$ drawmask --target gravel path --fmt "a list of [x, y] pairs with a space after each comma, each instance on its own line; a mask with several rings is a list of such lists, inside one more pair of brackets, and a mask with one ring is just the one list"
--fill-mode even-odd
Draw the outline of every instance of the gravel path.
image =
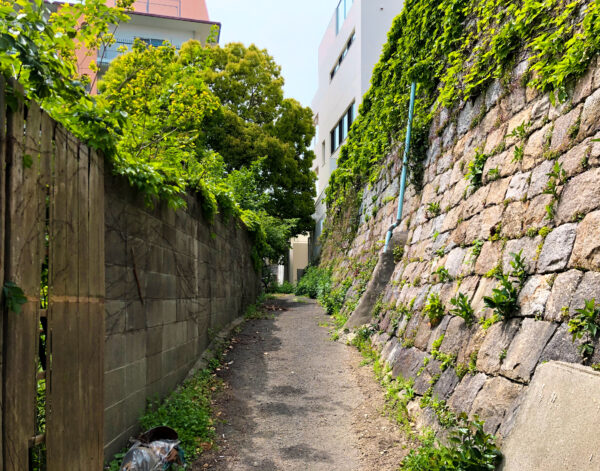
[[285, 296], [273, 302], [287, 310], [278, 313], [271, 319], [249, 321], [235, 338], [227, 357], [228, 368], [221, 371], [226, 387], [217, 399], [216, 408], [221, 420], [217, 428], [219, 436], [218, 448], [204, 455], [194, 466], [194, 470], [315, 470], [360, 470], [381, 471], [397, 469], [404, 453], [402, 433], [381, 412], [383, 408], [383, 392], [374, 379], [371, 367], [360, 367], [361, 357], [355, 349], [329, 339], [328, 330], [321, 325], [329, 319], [314, 301]]

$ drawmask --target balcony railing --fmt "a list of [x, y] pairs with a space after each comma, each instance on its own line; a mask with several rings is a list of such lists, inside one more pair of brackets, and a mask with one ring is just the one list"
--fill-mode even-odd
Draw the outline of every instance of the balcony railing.
[[[127, 46], [129, 49], [134, 44], [135, 38], [116, 38], [116, 42], [108, 47], [101, 48], [98, 55], [98, 65], [101, 67], [107, 68], [112, 61], [121, 54], [118, 49], [122, 46]], [[166, 39], [150, 38], [138, 38], [150, 45], [157, 47], [162, 45]], [[181, 44], [177, 43], [170, 43], [177, 48], [175, 49], [180, 49]]]

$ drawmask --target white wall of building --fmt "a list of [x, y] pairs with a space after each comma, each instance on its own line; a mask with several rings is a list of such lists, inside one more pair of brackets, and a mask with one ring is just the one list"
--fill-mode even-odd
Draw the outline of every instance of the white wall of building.
[[[379, 60], [383, 46], [387, 40], [387, 35], [394, 19], [401, 11], [404, 4], [404, 0], [354, 0], [346, 18], [337, 33], [337, 17], [335, 11], [320, 44], [318, 66], [319, 88], [312, 102], [312, 107], [318, 127], [318, 132], [316, 137], [314, 170], [317, 174], [317, 195], [315, 217], [317, 227], [311, 239], [311, 258], [315, 257], [319, 250], [318, 238], [326, 213], [324, 201], [325, 190], [332, 172], [336, 169], [340, 148], [332, 153], [330, 133], [351, 104], [355, 103], [355, 118], [364, 95], [369, 89], [373, 68]], [[357, 36], [340, 65], [333, 79], [330, 74], [353, 32]]]

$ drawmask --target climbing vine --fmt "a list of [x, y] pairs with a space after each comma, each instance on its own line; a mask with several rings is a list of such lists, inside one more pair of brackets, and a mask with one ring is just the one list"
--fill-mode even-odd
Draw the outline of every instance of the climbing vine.
[[522, 57], [528, 58], [522, 84], [549, 93], [552, 101], [566, 99], [570, 84], [587, 69], [591, 60], [600, 50], [600, 0], [582, 1], [554, 0], [452, 0], [445, 2], [434, 0], [409, 0], [401, 14], [395, 19], [379, 62], [374, 69], [371, 88], [365, 96], [357, 118], [350, 131], [347, 143], [341, 150], [337, 169], [332, 175], [327, 192], [330, 225], [334, 226], [348, 216], [346, 208], [358, 213], [363, 186], [380, 178], [382, 159], [403, 139], [407, 120], [410, 83], [418, 82], [413, 137], [409, 158], [412, 183], [419, 189], [430, 127], [434, 115], [442, 106], [454, 111], [460, 103], [477, 97], [496, 79], [506, 86], [518, 60]]

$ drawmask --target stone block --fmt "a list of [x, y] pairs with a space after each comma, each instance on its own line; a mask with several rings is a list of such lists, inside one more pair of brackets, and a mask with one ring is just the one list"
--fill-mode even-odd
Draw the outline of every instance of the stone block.
[[592, 135], [600, 129], [600, 122], [597, 117], [600, 116], [600, 88], [587, 98], [583, 106], [583, 110], [581, 116], [580, 128], [579, 131], [578, 138], [581, 139]]
[[476, 316], [479, 318], [486, 317], [490, 311], [487, 307], [486, 309], [483, 298], [492, 294], [492, 290], [496, 287], [497, 283], [496, 279], [482, 277], [479, 283], [476, 291], [471, 302], [473, 308]]
[[485, 186], [480, 188], [473, 194], [467, 198], [467, 199], [463, 204], [463, 217], [467, 219], [480, 212], [485, 205], [486, 200], [489, 192], [489, 186]]
[[524, 148], [524, 154], [522, 162], [523, 168], [529, 170], [545, 160], [543, 156], [546, 142], [552, 131], [552, 124], [548, 124], [538, 131], [531, 134]]
[[467, 249], [457, 247], [450, 252], [447, 259], [445, 264], [446, 268], [451, 276], [456, 277], [461, 274], [463, 262], [467, 253]]
[[600, 273], [591, 271], [584, 274], [571, 301], [570, 308], [571, 315], [578, 309], [583, 308], [586, 300], [596, 299], [598, 305], [600, 302]]
[[535, 167], [531, 173], [531, 183], [529, 188], [527, 191], [527, 195], [530, 199], [537, 195], [542, 194], [546, 186], [549, 179], [548, 173], [552, 172], [554, 162], [549, 160], [544, 160], [541, 164]]
[[490, 242], [490, 241], [485, 242], [477, 259], [475, 266], [475, 274], [484, 275], [498, 265], [499, 262], [502, 258], [503, 243], [501, 241]]
[[440, 400], [447, 400], [453, 392], [460, 380], [456, 374], [454, 368], [447, 368], [441, 375], [435, 385], [433, 391], [433, 396], [438, 398]]
[[492, 82], [488, 88], [485, 93], [485, 105], [488, 110], [493, 106], [497, 104], [502, 94], [502, 86], [499, 80], [497, 79]]
[[596, 168], [587, 171], [569, 180], [562, 191], [556, 214], [556, 219], [558, 223], [571, 222], [580, 215], [586, 214], [600, 206], [600, 185], [597, 184], [600, 179], [600, 168]]
[[568, 332], [568, 323], [565, 322], [557, 329], [554, 335], [542, 353], [539, 362], [541, 364], [551, 361], [561, 361], [573, 363], [580, 363], [582, 358], [577, 349], [578, 343], [574, 342], [573, 343], [572, 334]]
[[553, 130], [550, 150], [556, 151], [557, 150], [565, 150], [569, 145], [571, 141], [576, 135], [572, 134], [578, 132], [577, 126], [583, 106], [581, 105], [555, 120]]
[[537, 236], [533, 238], [525, 237], [518, 239], [509, 240], [506, 244], [502, 261], [503, 273], [510, 273], [512, 270], [510, 263], [514, 260], [512, 254], [519, 254], [522, 250], [522, 257], [525, 263], [526, 273], [535, 273], [537, 262], [537, 248], [542, 242], [542, 236]]
[[445, 334], [449, 323], [452, 317], [447, 315], [442, 318], [442, 319], [438, 325], [432, 329], [431, 328], [429, 339], [425, 348], [427, 351], [431, 351], [433, 347], [433, 343], [440, 338], [440, 336]]
[[496, 377], [487, 380], [478, 394], [473, 403], [470, 414], [471, 420], [476, 416], [480, 419], [485, 421], [484, 430], [486, 433], [495, 434], [506, 413], [518, 397], [524, 386], [512, 382], [502, 377]]
[[551, 292], [551, 287], [552, 275], [548, 275], [544, 276], [540, 275], [536, 275], [529, 278], [526, 282], [518, 297], [518, 302], [520, 307], [519, 316], [528, 317], [534, 316], [537, 317], [541, 317], [545, 310], [546, 304]]
[[574, 246], [569, 263], [569, 267], [586, 269], [591, 270], [600, 270], [600, 211], [596, 211], [588, 214], [577, 227], [576, 237]]
[[416, 335], [414, 339], [414, 346], [422, 350], [425, 350], [428, 344], [431, 333], [431, 328], [429, 322], [429, 320], [425, 315], [421, 320], [417, 328]]
[[504, 140], [506, 135], [506, 124], [494, 131], [490, 132], [487, 138], [486, 143], [484, 149], [484, 153], [491, 156], [493, 152], [497, 152], [497, 150]]
[[524, 231], [524, 222], [528, 207], [528, 203], [518, 201], [509, 204], [504, 211], [502, 223], [502, 235], [511, 239], [520, 237]]
[[573, 249], [576, 235], [577, 224], [564, 224], [553, 230], [546, 238], [538, 261], [538, 271], [542, 273], [546, 273], [554, 271], [558, 271], [566, 268]]
[[509, 346], [519, 329], [521, 324], [521, 320], [516, 318], [503, 322], [499, 322], [492, 325], [489, 329], [482, 345], [479, 351], [476, 365], [478, 370], [491, 375], [494, 375], [498, 373], [502, 364], [503, 358], [506, 354]]
[[540, 365], [531, 384], [525, 394], [517, 411], [512, 432], [504, 439], [502, 448], [504, 459], [501, 471], [595, 470], [600, 468], [600, 456], [596, 451], [600, 446], [600, 435], [592, 432], [600, 421], [600, 375], [589, 368], [557, 362]]
[[413, 347], [414, 348], [401, 348], [398, 353], [395, 362], [392, 366], [392, 377], [394, 378], [401, 377], [405, 379], [411, 378], [415, 378], [418, 371], [423, 365], [423, 361], [427, 355], [423, 352]]
[[485, 209], [481, 212], [481, 216], [479, 220], [479, 229], [475, 231], [478, 239], [486, 240], [487, 239], [494, 235], [502, 219], [504, 208], [504, 206], [499, 204]]
[[471, 409], [477, 395], [487, 380], [487, 376], [482, 373], [478, 373], [475, 375], [466, 375], [456, 387], [448, 402], [450, 408], [459, 413], [463, 412], [468, 413]]
[[581, 279], [583, 277], [583, 273], [577, 270], [571, 270], [566, 272], [558, 274], [553, 284], [552, 291], [547, 304], [544, 319], [551, 321], [561, 321], [567, 314], [562, 308], [568, 309]]
[[531, 177], [531, 172], [527, 172], [523, 173], [517, 173], [512, 177], [508, 188], [505, 197], [506, 200], [513, 201], [521, 200], [527, 197], [527, 194], [529, 186], [529, 181]]
[[591, 139], [587, 139], [571, 149], [559, 158], [558, 160], [565, 172], [567, 178], [569, 178], [580, 173], [584, 170], [584, 162], [589, 159], [591, 144]]
[[512, 342], [507, 352], [507, 356], [500, 369], [500, 374], [508, 378], [521, 382], [528, 383], [542, 353], [552, 335], [556, 329], [556, 325], [552, 323], [543, 321], [537, 321], [531, 318], [526, 318], [523, 322], [520, 330]]
[[507, 177], [493, 182], [488, 185], [490, 188], [486, 201], [486, 205], [499, 205], [503, 203], [511, 178]]
[[585, 74], [577, 80], [576, 84], [574, 89], [572, 98], [573, 104], [578, 104], [592, 94], [593, 89], [593, 85], [594, 75], [596, 71], [595, 67], [595, 59], [594, 59], [591, 67], [589, 67]]
[[414, 387], [414, 391], [419, 395], [424, 395], [427, 390], [431, 387], [433, 379], [437, 375], [441, 374], [440, 368], [441, 362], [437, 360], [431, 359], [428, 364], [424, 368], [420, 368], [417, 373], [421, 372], [415, 379]]
[[529, 203], [527, 210], [523, 216], [524, 218], [524, 222], [523, 226], [525, 230], [534, 229], [538, 229], [550, 223], [546, 218], [546, 206], [552, 202], [552, 195], [542, 194], [533, 198]]
[[445, 353], [453, 355], [458, 355], [461, 350], [465, 345], [465, 341], [469, 335], [469, 331], [463, 319], [458, 317], [452, 317], [445, 332], [443, 340], [439, 350]]

